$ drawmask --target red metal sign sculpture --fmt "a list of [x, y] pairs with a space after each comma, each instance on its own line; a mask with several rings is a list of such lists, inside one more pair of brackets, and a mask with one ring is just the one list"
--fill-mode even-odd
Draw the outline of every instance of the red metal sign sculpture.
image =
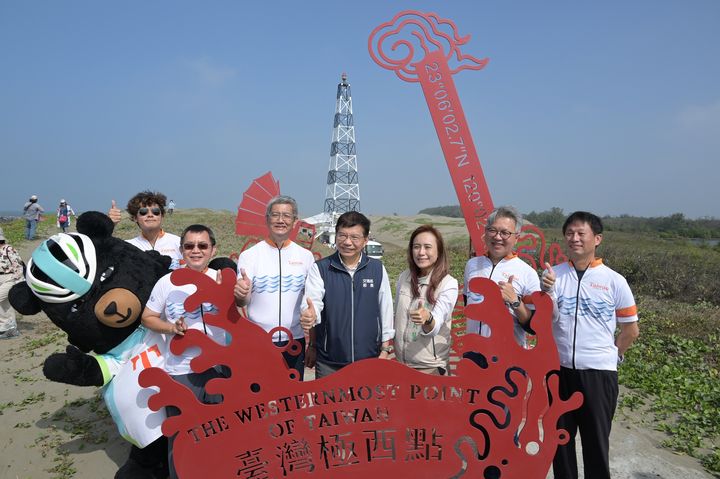
[[243, 194], [243, 198], [238, 208], [238, 213], [236, 219], [236, 234], [247, 236], [265, 237], [268, 231], [265, 217], [267, 204], [274, 197], [280, 194], [280, 189], [279, 182], [275, 180], [271, 172], [268, 172], [262, 176], [254, 179], [250, 186]]
[[[220, 285], [205, 275], [183, 268], [171, 273], [174, 284], [195, 284], [198, 290], [185, 301], [186, 310], [194, 309], [204, 302], [216, 304], [219, 313], [204, 315], [205, 323], [225, 329], [232, 338], [228, 345], [219, 345], [196, 329], [173, 339], [169, 348], [175, 354], [194, 346], [201, 353], [190, 362], [195, 372], [220, 364], [228, 367], [229, 377], [209, 381], [207, 392], [224, 396], [222, 404], [200, 404], [192, 393], [156, 367], [141, 372], [140, 383], [143, 387], [158, 386], [161, 391], [148, 399], [153, 410], [174, 404], [182, 413], [163, 422], [163, 434], [175, 436], [175, 464], [181, 478], [251, 478], [307, 477], [328, 478], [405, 477], [544, 478], [558, 444], [567, 442], [567, 433], [556, 428], [558, 416], [579, 406], [582, 398], [576, 394], [567, 401], [559, 400], [557, 375], [547, 373], [558, 366], [558, 358], [551, 331], [552, 302], [546, 294], [536, 293], [531, 297], [537, 309], [533, 323], [538, 339], [534, 349], [523, 349], [513, 340], [512, 321], [496, 284], [487, 279], [473, 278], [470, 289], [486, 297], [484, 302], [466, 307], [467, 316], [489, 322], [494, 333], [492, 339], [470, 334], [464, 338], [463, 349], [481, 352], [489, 361], [484, 370], [468, 359], [460, 360], [454, 376], [442, 377], [423, 374], [394, 361], [372, 359], [356, 362], [323, 380], [298, 382], [281, 357], [283, 349], [272, 344], [272, 334], [239, 316], [233, 300], [234, 271], [224, 269]], [[292, 342], [286, 348], [296, 352], [298, 343]]]
[[[251, 237], [242, 245], [241, 252], [269, 235], [265, 215], [268, 202], [274, 197], [280, 194], [280, 187], [279, 182], [275, 180], [271, 172], [267, 172], [266, 174], [253, 180], [250, 186], [243, 194], [243, 198], [238, 208], [238, 213], [235, 221], [236, 225], [236, 234]], [[295, 225], [289, 238], [310, 251], [312, 247], [316, 229], [314, 225], [299, 220]], [[236, 260], [239, 253], [232, 255]]]
[[399, 78], [406, 81], [420, 83], [435, 126], [469, 232], [476, 252], [482, 254], [486, 250], [482, 237], [487, 217], [493, 209], [493, 203], [452, 76], [462, 70], [480, 70], [488, 63], [488, 59], [479, 59], [461, 52], [459, 48], [469, 40], [469, 36], [461, 37], [452, 21], [439, 18], [435, 13], [425, 14], [415, 11], [405, 11], [398, 14], [390, 21], [379, 26], [371, 33], [368, 43], [370, 53], [374, 61], [382, 67], [394, 71]]
[[567, 261], [567, 256], [563, 253], [559, 244], [555, 242], [548, 245], [545, 238], [543, 231], [535, 225], [528, 224], [523, 226], [519, 235], [516, 248], [518, 256], [525, 261], [536, 270], [545, 268], [545, 263], [549, 263], [553, 266]]

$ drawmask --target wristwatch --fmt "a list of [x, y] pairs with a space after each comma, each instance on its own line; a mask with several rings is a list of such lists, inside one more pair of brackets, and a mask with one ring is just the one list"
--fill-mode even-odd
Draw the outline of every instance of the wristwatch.
[[392, 354], [394, 351], [394, 347], [391, 345], [384, 347], [381, 348], [381, 351], [386, 353], [388, 354]]
[[432, 313], [430, 313], [428, 319], [422, 324], [426, 325], [430, 325], [433, 321], [434, 318], [433, 317]]
[[516, 301], [512, 302], [508, 302], [508, 305], [513, 309], [517, 309], [520, 307], [521, 303], [521, 302], [518, 297], [518, 299]]

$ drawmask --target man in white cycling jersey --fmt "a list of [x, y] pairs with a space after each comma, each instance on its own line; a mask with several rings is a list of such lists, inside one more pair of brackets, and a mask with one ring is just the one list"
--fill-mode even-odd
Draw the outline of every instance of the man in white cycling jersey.
[[554, 300], [553, 333], [560, 357], [560, 398], [566, 399], [577, 390], [585, 396], [581, 408], [567, 413], [558, 420], [558, 428], [566, 430], [570, 436], [569, 443], [558, 448], [553, 462], [554, 478], [559, 479], [578, 478], [575, 438], [578, 428], [581, 436], [585, 479], [609, 479], [609, 437], [618, 394], [617, 365], [623, 361], [624, 354], [639, 335], [637, 308], [631, 291], [625, 278], [602, 263], [602, 259], [596, 256], [596, 248], [601, 244], [603, 228], [601, 218], [591, 213], [579, 211], [568, 216], [563, 226], [569, 261], [547, 269], [543, 276], [542, 289], [550, 293]]
[[[304, 333], [300, 325], [300, 308], [305, 288], [306, 275], [314, 261], [312, 253], [289, 239], [291, 233], [298, 219], [298, 208], [295, 200], [288, 196], [275, 196], [266, 206], [266, 222], [268, 229], [268, 238], [241, 253], [238, 260], [238, 277], [234, 290], [235, 302], [238, 307], [246, 307], [249, 320], [268, 331], [281, 327], [290, 331], [293, 339], [299, 341], [301, 346], [299, 354], [295, 355], [287, 351], [283, 352], [286, 363], [297, 371], [300, 380], [303, 379], [305, 363], [305, 343]], [[275, 330], [272, 335], [273, 343], [279, 347], [287, 347], [291, 338], [284, 330]]]
[[[515, 339], [520, 346], [527, 347], [526, 330], [530, 330], [530, 321], [534, 313], [534, 306], [525, 303], [522, 299], [541, 289], [537, 272], [514, 253], [523, 222], [521, 214], [513, 206], [501, 206], [494, 210], [488, 217], [484, 238], [487, 251], [485, 255], [473, 257], [466, 264], [464, 275], [464, 297], [466, 305], [482, 302], [483, 296], [469, 290], [470, 280], [475, 277], [488, 278], [498, 284], [509, 313], [513, 321]], [[492, 333], [488, 325], [477, 320], [467, 318], [466, 333], [478, 333], [488, 338]], [[487, 367], [487, 359], [477, 352], [469, 352], [464, 355], [483, 367]]]

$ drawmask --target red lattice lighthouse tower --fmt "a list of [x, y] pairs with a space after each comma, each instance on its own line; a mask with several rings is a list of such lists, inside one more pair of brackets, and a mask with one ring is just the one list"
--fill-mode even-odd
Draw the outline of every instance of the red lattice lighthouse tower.
[[324, 212], [332, 225], [339, 215], [347, 211], [360, 211], [360, 197], [357, 164], [354, 124], [352, 106], [351, 88], [347, 80], [347, 74], [343, 73], [337, 88], [336, 104], [332, 140], [324, 206]]

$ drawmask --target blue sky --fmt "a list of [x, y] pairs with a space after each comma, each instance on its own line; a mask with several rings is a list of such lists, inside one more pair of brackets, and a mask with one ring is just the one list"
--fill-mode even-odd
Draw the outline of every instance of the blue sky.
[[720, 3], [715, 0], [554, 1], [295, 2], [187, 1], [0, 1], [0, 156], [3, 166], [0, 210], [16, 210], [33, 193], [47, 209], [66, 197], [77, 210], [107, 209], [112, 198], [123, 204], [137, 191], [148, 188], [165, 192], [180, 207], [236, 208], [251, 180], [270, 170], [280, 182], [282, 192], [297, 197], [303, 216], [322, 211], [337, 86], [341, 72], [347, 71], [353, 94], [362, 211], [371, 214], [413, 214], [426, 207], [458, 203], [419, 84], [407, 83], [373, 63], [366, 48], [371, 30], [406, 8], [436, 13], [455, 22], [460, 33], [473, 36], [462, 52], [491, 59], [484, 71], [458, 73], [454, 78], [495, 205], [512, 204], [525, 212], [559, 206], [566, 210], [587, 209], [601, 214], [668, 215], [679, 211], [691, 217], [720, 216], [717, 188], [720, 169]]

